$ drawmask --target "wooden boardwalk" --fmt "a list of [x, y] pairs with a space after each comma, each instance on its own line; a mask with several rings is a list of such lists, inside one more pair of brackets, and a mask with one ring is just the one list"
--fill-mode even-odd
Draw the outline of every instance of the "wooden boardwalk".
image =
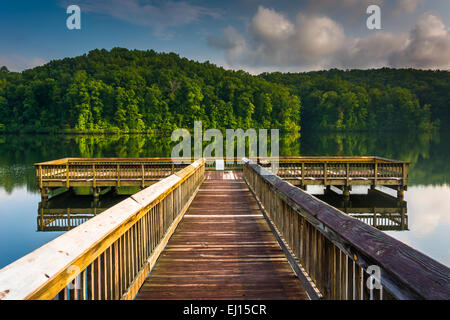
[[137, 295], [137, 300], [154, 299], [300, 299], [309, 299], [301, 283], [294, 273], [284, 253], [278, 244], [254, 198], [241, 177], [242, 172], [207, 172], [205, 181], [177, 229], [159, 258], [154, 268]]

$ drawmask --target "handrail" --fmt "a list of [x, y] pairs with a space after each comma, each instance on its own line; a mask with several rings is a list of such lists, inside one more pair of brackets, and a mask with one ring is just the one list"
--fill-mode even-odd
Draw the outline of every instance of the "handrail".
[[[292, 156], [290, 157], [252, 157], [252, 160], [265, 161], [279, 160], [281, 162], [304, 161], [323, 162], [328, 161], [339, 162], [341, 161], [346, 162], [350, 161], [363, 162], [398, 163], [406, 163], [405, 161], [401, 161], [375, 156], [302, 156], [298, 157]], [[37, 163], [33, 164], [36, 166], [43, 165], [59, 165], [73, 162], [80, 163], [97, 163], [101, 162], [122, 163], [143, 163], [150, 162], [159, 163], [157, 162], [166, 163], [172, 163], [174, 159], [167, 157], [144, 158], [67, 158]], [[233, 157], [234, 158], [220, 157], [208, 157], [205, 161], [213, 161], [218, 159], [222, 159], [228, 161], [241, 162], [241, 158]], [[180, 158], [176, 161], [187, 161], [194, 162], [195, 158]]]
[[[35, 164], [38, 186], [44, 196], [50, 191], [45, 188], [88, 186], [95, 188], [109, 186], [138, 185], [144, 187], [170, 175], [180, 168], [186, 166], [182, 162], [174, 161], [170, 158], [67, 158], [48, 162]], [[278, 163], [278, 175], [286, 179], [294, 179], [298, 183], [302, 185], [322, 183], [326, 185], [341, 185], [349, 186], [353, 184], [362, 184], [400, 186], [406, 190], [408, 180], [409, 162], [383, 159], [376, 157], [284, 157], [278, 158], [260, 157], [252, 159], [262, 166], [272, 165]], [[232, 158], [224, 158], [224, 170], [242, 170], [242, 159]], [[219, 158], [206, 158], [205, 170], [212, 170], [214, 166], [214, 160]], [[185, 159], [188, 164], [192, 159]]]
[[74, 229], [64, 234], [13, 263], [0, 270], [0, 299], [83, 299], [132, 299], [148, 274], [165, 245], [190, 204], [204, 178], [205, 160], [200, 159], [180, 171], [128, 198]]
[[[450, 299], [450, 269], [418, 251], [380, 231], [356, 219], [351, 217], [287, 182], [255, 163], [245, 160], [244, 171], [244, 178], [260, 202], [265, 212], [287, 244], [290, 250], [313, 281], [322, 296], [328, 299]], [[380, 279], [383, 290], [369, 289], [365, 286], [373, 267], [369, 266], [377, 266], [381, 272]]]

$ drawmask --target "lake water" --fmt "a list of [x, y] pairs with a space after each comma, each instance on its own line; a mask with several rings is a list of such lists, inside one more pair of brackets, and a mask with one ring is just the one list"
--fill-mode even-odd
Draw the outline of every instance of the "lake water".
[[[40, 195], [36, 186], [34, 163], [68, 157], [159, 157], [170, 156], [173, 145], [170, 138], [157, 135], [120, 135], [116, 136], [100, 135], [0, 135], [0, 268], [1, 268], [57, 237], [69, 228], [68, 223], [73, 227], [124, 198], [110, 195], [102, 197], [99, 206], [94, 206], [90, 197], [66, 194], [52, 200], [46, 210], [61, 210], [62, 214], [69, 208], [72, 214], [69, 222], [42, 224], [40, 205]], [[285, 156], [356, 156], [373, 155], [407, 161], [411, 162], [408, 189], [406, 193], [406, 224], [386, 227], [387, 233], [450, 267], [450, 162], [449, 133], [418, 134], [414, 133], [390, 134], [357, 134], [310, 133], [304, 132], [301, 136], [289, 134], [281, 134], [280, 155]], [[362, 188], [353, 188], [351, 206], [361, 208], [383, 208], [388, 211], [396, 210], [397, 205], [373, 197], [365, 196], [366, 190]], [[338, 201], [335, 205], [348, 207], [332, 197], [320, 196], [329, 202]], [[312, 193], [323, 194], [323, 188], [309, 188]]]

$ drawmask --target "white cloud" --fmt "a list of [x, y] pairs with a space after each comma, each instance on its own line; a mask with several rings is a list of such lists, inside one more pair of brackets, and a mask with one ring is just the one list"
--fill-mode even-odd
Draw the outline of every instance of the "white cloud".
[[405, 50], [408, 42], [408, 35], [395, 35], [391, 33], [378, 32], [364, 38], [357, 38], [348, 41], [348, 46], [342, 50], [338, 59], [342, 67], [351, 68], [375, 68], [389, 65], [389, 57]]
[[272, 9], [268, 9], [260, 6], [247, 29], [247, 33], [243, 36], [234, 29], [231, 37], [230, 29], [225, 31], [223, 38], [211, 37], [215, 41], [208, 41], [210, 45], [225, 51], [227, 62], [230, 66], [247, 66], [254, 69], [264, 67], [271, 69], [277, 66], [280, 70], [286, 67], [305, 70], [327, 69], [332, 67], [341, 68], [369, 68], [386, 66], [443, 69], [450, 69], [450, 32], [439, 18], [431, 14], [426, 14], [420, 17], [410, 34], [394, 34], [382, 31], [372, 32], [369, 36], [357, 38], [346, 35], [343, 28], [340, 24], [328, 17], [323, 15], [299, 13], [294, 22]]
[[431, 14], [424, 14], [419, 19], [416, 24], [415, 28], [411, 31], [408, 43], [404, 50], [398, 52], [393, 55], [390, 60], [392, 65], [398, 67], [410, 67], [436, 69], [450, 69], [450, 31], [439, 18]]
[[294, 37], [294, 44], [298, 52], [302, 54], [302, 59], [306, 61], [324, 58], [330, 58], [340, 50], [347, 40], [343, 28], [338, 24], [326, 16], [307, 16], [300, 13], [297, 18], [297, 31]]
[[[208, 43], [217, 48], [225, 50], [228, 64], [248, 64], [253, 67], [262, 65], [271, 66], [314, 65], [318, 67], [322, 63], [326, 63], [333, 55], [339, 51], [345, 36], [343, 29], [332, 20], [324, 16], [310, 16], [299, 14], [295, 23], [290, 22], [286, 17], [270, 9], [260, 6], [248, 29], [248, 39], [233, 29], [233, 36], [231, 37], [230, 27], [225, 30], [223, 38], [210, 37]], [[235, 54], [240, 51], [240, 55]]]
[[150, 26], [155, 28], [155, 32], [159, 33], [168, 27], [175, 27], [187, 24], [197, 20], [202, 16], [209, 16], [218, 17], [220, 12], [204, 7], [190, 4], [184, 1], [166, 1], [144, 0], [79, 0], [78, 4], [83, 12], [91, 12], [108, 15], [121, 20], [134, 24], [144, 26]]
[[17, 54], [14, 54], [10, 55], [0, 56], [0, 66], [5, 66], [11, 71], [18, 72], [45, 64], [46, 62], [45, 60], [37, 57], [29, 58], [24, 57], [21, 55]]
[[251, 25], [254, 36], [263, 40], [285, 40], [289, 38], [295, 31], [294, 26], [285, 16], [279, 13], [272, 9], [268, 9], [261, 6], [260, 5], [256, 14], [252, 20], [252, 25]]

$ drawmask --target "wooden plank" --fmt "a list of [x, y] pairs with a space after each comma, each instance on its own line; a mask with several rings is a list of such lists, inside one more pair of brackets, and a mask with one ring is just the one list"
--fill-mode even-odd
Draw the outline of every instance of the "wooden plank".
[[349, 257], [348, 256], [347, 263], [347, 271], [348, 269], [347, 276], [347, 292], [346, 294], [347, 300], [355, 300], [354, 291], [354, 277], [355, 273], [354, 268], [355, 268], [353, 260]]
[[340, 254], [340, 267], [341, 271], [340, 280], [341, 285], [340, 296], [340, 300], [347, 300], [347, 290], [348, 292], [347, 285], [347, 275], [348, 269], [347, 271], [348, 265], [348, 261], [347, 263], [348, 258], [346, 254], [339, 250]]
[[[279, 246], [264, 217], [260, 214], [256, 216], [234, 214], [232, 206], [223, 201], [218, 206], [215, 201], [225, 195], [235, 197], [234, 191], [224, 191], [219, 194], [201, 190], [220, 186], [222, 190], [232, 185], [225, 180], [205, 180], [213, 183], [204, 183], [186, 214], [165, 248], [135, 299], [222, 299], [226, 298], [239, 299], [307, 299], [306, 292], [290, 266], [285, 255]], [[251, 192], [247, 189], [240, 198], [242, 207], [257, 205], [256, 200], [248, 196]], [[207, 206], [217, 210], [206, 215], [191, 208]], [[239, 180], [241, 189], [246, 187], [243, 181]]]
[[359, 266], [355, 264], [355, 300], [362, 300], [362, 290], [363, 282], [362, 284], [363, 278], [363, 271]]
[[93, 262], [92, 266], [93, 265], [95, 269], [94, 274], [95, 280], [94, 278], [95, 284], [95, 300], [101, 300], [102, 298], [102, 293], [101, 295], [102, 290], [101, 275], [102, 275], [101, 270], [101, 260], [100, 262], [101, 257], [100, 256]]
[[86, 278], [87, 284], [87, 289], [86, 287], [87, 293], [86, 300], [94, 300], [94, 285], [93, 268], [93, 264], [92, 264], [86, 268], [87, 280]]

